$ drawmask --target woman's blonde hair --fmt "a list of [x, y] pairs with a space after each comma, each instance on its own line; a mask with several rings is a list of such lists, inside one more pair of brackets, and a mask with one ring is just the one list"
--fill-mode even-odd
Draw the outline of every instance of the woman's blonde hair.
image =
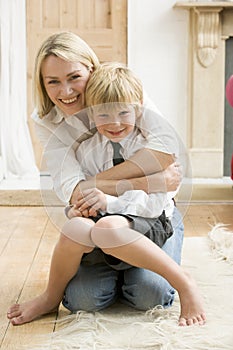
[[91, 112], [91, 107], [98, 105], [106, 104], [119, 103], [128, 103], [133, 105], [138, 108], [141, 107], [143, 99], [143, 90], [141, 81], [137, 78], [131, 70], [122, 63], [114, 62], [107, 62], [102, 64], [92, 73], [88, 82], [85, 93], [86, 105], [88, 107], [90, 107], [90, 114]]
[[42, 64], [46, 57], [53, 55], [70, 62], [79, 62], [86, 66], [89, 69], [95, 70], [99, 65], [99, 61], [96, 55], [92, 49], [88, 45], [88, 44], [77, 35], [71, 32], [60, 32], [49, 37], [43, 42], [39, 50], [35, 61], [34, 78], [33, 84], [34, 86], [34, 102], [37, 109], [38, 114], [41, 118], [51, 111], [51, 110], [54, 105], [47, 94], [43, 81], [41, 72], [41, 68]]

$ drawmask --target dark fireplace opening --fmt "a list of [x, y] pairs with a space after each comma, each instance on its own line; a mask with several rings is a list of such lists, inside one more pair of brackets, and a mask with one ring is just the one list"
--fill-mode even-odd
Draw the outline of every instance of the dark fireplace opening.
[[[231, 160], [233, 152], [233, 108], [230, 106], [225, 97], [225, 101], [224, 132], [224, 168], [223, 175], [226, 176], [230, 176], [231, 172], [230, 168]], [[233, 37], [230, 37], [230, 38], [226, 40], [225, 71], [225, 86], [230, 76], [233, 75]]]

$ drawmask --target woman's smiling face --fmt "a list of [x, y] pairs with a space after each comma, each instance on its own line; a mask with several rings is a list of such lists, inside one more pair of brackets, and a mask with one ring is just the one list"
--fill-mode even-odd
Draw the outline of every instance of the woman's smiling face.
[[42, 64], [41, 71], [42, 76], [44, 85], [47, 93], [52, 102], [57, 106], [68, 116], [76, 113], [85, 108], [85, 100], [84, 95], [87, 83], [90, 76], [91, 72], [86, 66], [79, 62], [72, 62], [64, 60], [59, 57], [51, 55], [46, 57]]

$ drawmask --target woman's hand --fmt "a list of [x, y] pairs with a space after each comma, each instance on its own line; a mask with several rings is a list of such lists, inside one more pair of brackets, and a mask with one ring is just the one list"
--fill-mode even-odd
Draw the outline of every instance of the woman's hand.
[[92, 189], [87, 189], [79, 193], [78, 196], [77, 200], [76, 205], [75, 205], [82, 214], [82, 216], [86, 216], [88, 210], [88, 216], [96, 216], [99, 209], [100, 210], [106, 211], [107, 204], [106, 195], [100, 190], [96, 188], [90, 188]]
[[175, 162], [169, 166], [163, 171], [164, 179], [166, 187], [166, 191], [176, 191], [179, 186], [182, 180], [182, 168], [180, 164]]
[[167, 167], [164, 171], [154, 174], [150, 175], [145, 178], [141, 178], [137, 179], [137, 183], [135, 180], [135, 184], [134, 188], [137, 189], [141, 189], [141, 188], [147, 193], [168, 192], [177, 190], [181, 182], [182, 178], [182, 168], [180, 164], [178, 163], [173, 163]]
[[97, 187], [96, 184], [95, 177], [94, 177], [89, 180], [84, 180], [80, 181], [74, 189], [71, 197], [70, 202], [72, 204], [76, 204], [77, 201], [80, 196], [80, 192], [81, 194], [84, 190], [93, 188]]

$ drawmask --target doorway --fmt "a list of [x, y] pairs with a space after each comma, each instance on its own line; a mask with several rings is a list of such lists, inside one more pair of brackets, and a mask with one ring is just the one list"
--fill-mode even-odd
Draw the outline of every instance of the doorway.
[[35, 59], [36, 54], [41, 44], [48, 36], [57, 32], [66, 31], [71, 31], [77, 34], [88, 43], [95, 52], [101, 61], [117, 61], [127, 63], [127, 0], [37, 0], [27, 0], [26, 6], [27, 10], [27, 56], [28, 60], [27, 65], [27, 95], [28, 101], [27, 105], [28, 115], [28, 121], [37, 165], [40, 169], [42, 150], [41, 146], [35, 134], [30, 116], [33, 110], [32, 89], [32, 78]]

